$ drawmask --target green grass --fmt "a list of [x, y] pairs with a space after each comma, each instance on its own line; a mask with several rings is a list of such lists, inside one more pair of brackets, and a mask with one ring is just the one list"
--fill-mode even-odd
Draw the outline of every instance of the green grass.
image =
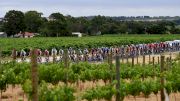
[[60, 48], [74, 47], [75, 48], [88, 48], [106, 46], [119, 46], [128, 44], [147, 43], [159, 41], [172, 40], [176, 39], [180, 39], [180, 35], [103, 35], [101, 36], [95, 36], [78, 38], [76, 37], [60, 37], [56, 38], [48, 37], [39, 37], [26, 39], [22, 38], [0, 38], [0, 49], [3, 53], [4, 54], [10, 54], [11, 50], [14, 48], [18, 49], [17, 50], [33, 48], [50, 49], [53, 47]]

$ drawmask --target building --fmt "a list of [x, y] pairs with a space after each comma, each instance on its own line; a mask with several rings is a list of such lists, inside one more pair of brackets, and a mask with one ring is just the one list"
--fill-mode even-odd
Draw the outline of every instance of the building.
[[0, 32], [0, 37], [7, 37], [7, 34], [4, 32]]
[[25, 32], [24, 34], [20, 32], [21, 33], [19, 33], [15, 35], [14, 36], [14, 37], [19, 38], [31, 38], [35, 36], [35, 33]]
[[0, 22], [3, 21], [3, 18], [0, 18]]
[[[27, 38], [31, 38], [35, 36], [35, 33], [25, 32], [24, 37]], [[23, 36], [22, 35], [22, 37], [23, 37]]]
[[71, 34], [76, 35], [79, 37], [82, 37], [82, 33], [78, 32], [74, 32]]

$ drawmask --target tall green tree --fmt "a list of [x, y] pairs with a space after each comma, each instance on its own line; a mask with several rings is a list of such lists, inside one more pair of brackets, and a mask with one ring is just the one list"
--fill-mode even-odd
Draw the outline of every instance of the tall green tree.
[[43, 16], [42, 21], [43, 21], [41, 26], [40, 27], [38, 31], [38, 34], [39, 32], [41, 36], [50, 37], [50, 35], [51, 37], [50, 32], [48, 28], [48, 20], [44, 17]]
[[51, 36], [56, 36], [57, 37], [62, 36], [66, 36], [70, 35], [70, 33], [67, 28], [67, 22], [65, 18], [62, 14], [58, 13], [54, 13], [49, 16], [50, 20], [48, 23], [48, 29], [51, 34]]
[[43, 22], [41, 15], [43, 14], [36, 11], [29, 11], [25, 13], [25, 17], [26, 31], [31, 32], [37, 33]]
[[88, 31], [89, 21], [84, 18], [85, 17], [73, 18], [73, 16], [70, 20], [69, 22], [68, 20], [68, 28], [69, 28], [74, 32], [88, 33]]
[[7, 12], [4, 18], [4, 24], [3, 22], [4, 27], [3, 25], [4, 29], [3, 27], [4, 30], [7, 34], [9, 36], [13, 35], [13, 36], [18, 33], [20, 32], [24, 32], [26, 27], [25, 26], [24, 17], [24, 13], [20, 11], [13, 10], [9, 10], [11, 11]]
[[106, 17], [104, 16], [97, 15], [99, 16], [95, 16], [91, 21], [91, 29], [93, 34], [98, 33], [96, 32], [101, 31], [101, 28], [100, 28], [105, 22], [106, 24]]
[[63, 22], [64, 20], [65, 22], [65, 16], [64, 18], [63, 14], [59, 13], [52, 13], [49, 17], [50, 19], [55, 20], [59, 20]]

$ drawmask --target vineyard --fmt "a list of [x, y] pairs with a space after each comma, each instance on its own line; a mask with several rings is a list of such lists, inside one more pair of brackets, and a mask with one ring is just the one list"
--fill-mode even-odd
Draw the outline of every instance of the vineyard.
[[180, 0], [111, 0], [36, 0], [1, 0], [0, 3], [0, 86], [0, 101], [180, 101], [180, 15], [178, 15], [180, 10]]
[[143, 43], [160, 42], [173, 40], [178, 39], [180, 39], [180, 36], [178, 35], [106, 35], [104, 36], [95, 36], [78, 38], [74, 37], [70, 37], [52, 38], [32, 38], [28, 39], [20, 38], [16, 39], [12, 38], [13, 39], [1, 38], [0, 41], [0, 51], [2, 51], [2, 55], [10, 55], [13, 48], [17, 48], [15, 49], [19, 51], [22, 49], [28, 50], [31, 48], [39, 48], [43, 50], [48, 49], [56, 48], [56, 49], [73, 47], [74, 48], [93, 48], [105, 46], [111, 47], [125, 45]]
[[[75, 49], [80, 48], [94, 48], [103, 46], [114, 47], [123, 45], [136, 44], [168, 41], [180, 38], [180, 36], [176, 35], [110, 35], [104, 36], [89, 37], [77, 38], [74, 37], [70, 38], [66, 37], [56, 38], [44, 38], [18, 39], [7, 39], [5, 38], [0, 40], [1, 45], [0, 48], [0, 52], [3, 57], [0, 57], [0, 73], [0, 92], [1, 90], [0, 100], [5, 101], [3, 100], [10, 99], [16, 101], [22, 100], [25, 101], [32, 101], [35, 97], [38, 98], [38, 101], [95, 101], [99, 100], [114, 101], [133, 101], [131, 100], [126, 100], [131, 98], [136, 101], [140, 97], [144, 98], [145, 101], [154, 94], [156, 101], [160, 99], [159, 95], [166, 91], [167, 96], [174, 96], [170, 98], [176, 101], [180, 100], [178, 95], [180, 90], [180, 53], [175, 59], [171, 52], [170, 55], [163, 57], [159, 57], [155, 59], [155, 55], [147, 57], [147, 55], [142, 55], [141, 58], [135, 57], [116, 59], [116, 62], [114, 61], [116, 57], [119, 57], [119, 55], [110, 53], [107, 54], [107, 59], [102, 62], [96, 62], [80, 61], [72, 62], [68, 57], [67, 53], [63, 55], [64, 57], [61, 62], [54, 62], [39, 63], [37, 64], [36, 50], [30, 52], [34, 54], [32, 54], [28, 57], [31, 62], [17, 62], [14, 54], [12, 61], [5, 61], [10, 60], [9, 56], [11, 55], [13, 47], [17, 50], [25, 49], [27, 51], [32, 48], [39, 48], [43, 50], [52, 48], [61, 49], [72, 47]], [[11, 93], [12, 91], [18, 87], [21, 88], [22, 92], [18, 97], [18, 99], [13, 99], [12, 96], [7, 96], [4, 94], [7, 90], [12, 89]], [[161, 95], [162, 100], [166, 95]]]
[[[173, 100], [177, 101], [175, 93], [178, 93], [180, 90], [180, 57], [177, 57], [176, 59], [169, 61], [162, 62], [166, 59], [161, 60], [161, 64], [156, 63], [144, 64], [138, 64], [132, 65], [127, 63], [125, 64], [121, 63], [119, 73], [120, 71], [120, 86], [118, 87], [116, 86], [118, 82], [117, 77], [117, 69], [115, 65], [106, 63], [97, 64], [93, 64], [85, 62], [73, 63], [58, 63], [38, 64], [38, 86], [39, 84], [38, 91], [39, 101], [71, 101], [75, 100], [78, 101], [85, 100], [89, 101], [96, 100], [103, 100], [112, 101], [117, 95], [120, 91], [120, 97], [121, 101], [126, 97], [133, 96], [135, 101], [138, 96], [143, 96], [145, 100], [152, 94], [156, 95], [158, 101], [158, 95], [163, 88], [165, 88], [168, 95], [174, 94]], [[33, 94], [31, 83], [31, 63], [21, 63], [11, 62], [9, 63], [0, 64], [0, 81], [1, 99], [3, 92], [7, 89], [9, 85], [12, 85], [12, 88], [20, 84], [24, 93], [30, 101]], [[93, 82], [87, 87], [83, 86], [87, 82]], [[162, 78], [164, 79], [164, 83], [161, 82]], [[162, 67], [164, 68], [162, 71]], [[98, 83], [101, 82], [101, 84]]]

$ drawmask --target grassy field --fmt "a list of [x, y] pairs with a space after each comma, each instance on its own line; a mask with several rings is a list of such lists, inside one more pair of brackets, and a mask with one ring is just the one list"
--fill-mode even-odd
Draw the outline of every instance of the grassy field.
[[78, 38], [76, 37], [60, 37], [56, 38], [48, 37], [39, 37], [26, 39], [22, 38], [0, 38], [0, 49], [2, 52], [2, 54], [10, 54], [11, 50], [14, 48], [18, 49], [17, 50], [33, 48], [50, 49], [53, 47], [56, 47], [57, 49], [62, 48], [72, 47], [77, 48], [89, 48], [93, 47], [110, 46], [117, 46], [131, 44], [144, 43], [148, 43], [152, 42], [169, 40], [180, 39], [180, 35], [105, 35], [101, 36], [95, 36]]

